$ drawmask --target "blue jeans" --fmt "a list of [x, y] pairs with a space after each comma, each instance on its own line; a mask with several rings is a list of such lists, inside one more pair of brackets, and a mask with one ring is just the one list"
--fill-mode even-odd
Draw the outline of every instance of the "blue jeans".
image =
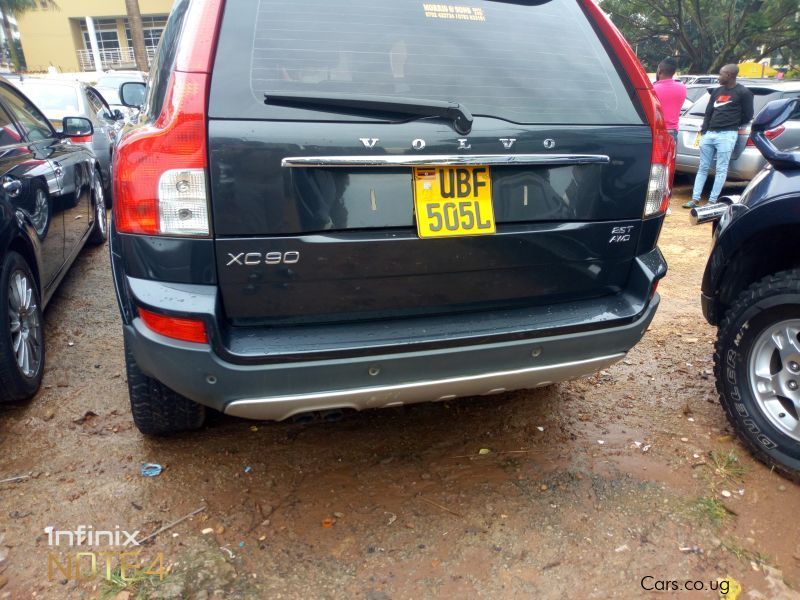
[[700, 162], [693, 189], [692, 200], [699, 201], [708, 176], [708, 171], [716, 153], [715, 178], [709, 198], [709, 202], [716, 202], [721, 192], [726, 179], [730, 159], [738, 138], [738, 131], [709, 131], [703, 134], [700, 145]]

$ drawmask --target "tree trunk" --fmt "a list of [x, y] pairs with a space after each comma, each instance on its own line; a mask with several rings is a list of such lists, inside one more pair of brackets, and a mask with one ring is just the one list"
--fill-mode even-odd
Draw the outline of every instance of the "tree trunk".
[[17, 50], [10, 23], [7, 16], [6, 11], [3, 11], [2, 16], [2, 24], [12, 64], [15, 71], [19, 71], [20, 67], [20, 59], [18, 55]]
[[125, 0], [127, 15], [132, 38], [135, 59], [138, 70], [147, 72], [149, 68], [141, 16], [138, 0]]

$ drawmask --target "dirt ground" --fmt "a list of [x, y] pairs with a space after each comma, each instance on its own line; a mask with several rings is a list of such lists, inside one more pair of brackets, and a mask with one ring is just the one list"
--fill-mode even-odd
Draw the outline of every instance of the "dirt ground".
[[[731, 433], [718, 403], [711, 375], [714, 330], [703, 321], [697, 296], [711, 238], [708, 227], [691, 227], [682, 208], [689, 187], [678, 187], [660, 242], [671, 271], [660, 287], [662, 306], [645, 338], [622, 362], [587, 379], [534, 391], [353, 414], [336, 423], [257, 423], [218, 416], [201, 432], [163, 440], [146, 439], [135, 430], [129, 413], [120, 327], [105, 248], [85, 250], [47, 311], [48, 364], [41, 393], [28, 404], [0, 408], [0, 479], [28, 475], [28, 479], [0, 484], [0, 598], [261, 598], [438, 598], [443, 597], [644, 598], [668, 589], [667, 597], [719, 598], [718, 579], [732, 577], [744, 588], [741, 598], [799, 598], [800, 582], [800, 488], [753, 461]], [[120, 557], [107, 548], [52, 546], [46, 530], [138, 531], [140, 539], [198, 509], [204, 509], [128, 552], [126, 564], [149, 566], [161, 556], [167, 577], [151, 575], [126, 584], [120, 579]], [[97, 577], [91, 575], [91, 555], [80, 557], [82, 581], [74, 576], [76, 552], [95, 550]], [[142, 477], [139, 468], [152, 461], [165, 467], [158, 477]]]

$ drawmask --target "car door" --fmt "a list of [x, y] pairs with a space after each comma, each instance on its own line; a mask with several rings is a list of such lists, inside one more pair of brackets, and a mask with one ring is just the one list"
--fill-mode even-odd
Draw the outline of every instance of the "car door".
[[90, 110], [93, 114], [93, 122], [95, 129], [92, 141], [92, 148], [99, 162], [104, 184], [109, 183], [112, 156], [118, 129], [118, 123], [112, 116], [112, 112], [108, 104], [95, 88], [87, 87], [85, 91]]
[[27, 127], [11, 118], [9, 106], [14, 100], [14, 91], [7, 84], [0, 84], [0, 184], [2, 200], [14, 211], [28, 233], [40, 261], [38, 267], [43, 297], [63, 266], [65, 259], [65, 241], [63, 209], [58, 202], [58, 187], [53, 167], [47, 158], [48, 152], [43, 141], [50, 137], [52, 130], [47, 123], [37, 127], [30, 123]]
[[44, 153], [52, 166], [55, 177], [55, 184], [50, 186], [50, 193], [56, 195], [56, 203], [63, 212], [65, 243], [65, 259], [68, 261], [78, 252], [92, 222], [91, 203], [91, 161], [89, 153], [73, 145], [71, 141], [58, 136], [47, 119], [34, 104], [16, 90], [8, 88], [7, 100], [10, 110], [25, 134], [32, 139], [39, 150]]

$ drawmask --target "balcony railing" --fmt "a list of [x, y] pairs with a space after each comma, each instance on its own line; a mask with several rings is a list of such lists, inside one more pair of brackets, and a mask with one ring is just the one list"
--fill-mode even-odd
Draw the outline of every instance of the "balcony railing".
[[[134, 52], [132, 48], [119, 48], [121, 49], [103, 50], [99, 50], [102, 70], [129, 67], [135, 64]], [[91, 71], [96, 70], [94, 58], [93, 54], [91, 50], [77, 50], [80, 69], [83, 71]], [[147, 48], [148, 65], [150, 64], [155, 54], [156, 48], [152, 47]]]

